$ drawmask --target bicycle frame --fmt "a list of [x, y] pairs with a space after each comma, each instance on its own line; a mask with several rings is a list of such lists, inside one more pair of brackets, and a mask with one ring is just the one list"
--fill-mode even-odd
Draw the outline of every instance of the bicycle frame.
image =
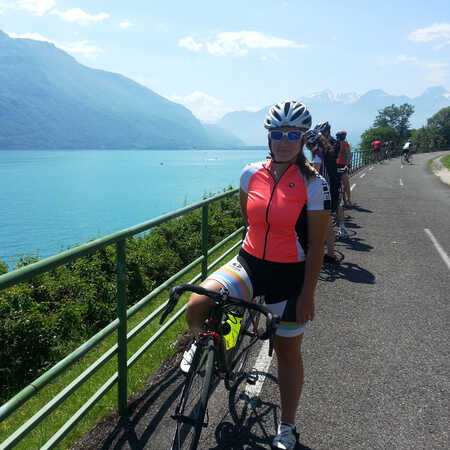
[[[216, 304], [212, 309], [205, 323], [206, 330], [199, 335], [199, 339], [205, 339], [209, 337], [214, 337], [216, 356], [216, 372], [221, 379], [224, 379], [227, 390], [231, 390], [230, 382], [233, 378], [233, 372], [237, 364], [245, 352], [256, 343], [259, 338], [256, 332], [251, 333], [247, 330], [240, 330], [238, 340], [245, 334], [250, 336], [250, 341], [245, 347], [241, 348], [238, 341], [235, 346], [227, 351], [223, 336], [223, 324], [226, 311], [222, 306]], [[251, 318], [251, 325], [255, 326], [252, 313], [248, 310]]]

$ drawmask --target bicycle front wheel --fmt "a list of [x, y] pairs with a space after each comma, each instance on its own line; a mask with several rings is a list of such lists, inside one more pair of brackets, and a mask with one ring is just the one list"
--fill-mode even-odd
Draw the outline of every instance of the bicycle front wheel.
[[174, 417], [176, 421], [176, 427], [172, 446], [172, 450], [178, 450], [185, 449], [193, 450], [197, 449], [202, 429], [207, 425], [204, 423], [213, 377], [215, 354], [215, 344], [213, 338], [210, 337], [199, 341], [188, 373], [186, 379]]

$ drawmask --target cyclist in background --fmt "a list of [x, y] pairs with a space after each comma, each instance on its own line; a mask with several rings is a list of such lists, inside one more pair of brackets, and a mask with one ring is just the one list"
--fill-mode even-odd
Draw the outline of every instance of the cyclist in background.
[[[302, 337], [307, 322], [314, 320], [314, 292], [322, 265], [325, 236], [329, 220], [330, 195], [327, 183], [306, 160], [302, 150], [306, 140], [305, 133], [311, 126], [311, 115], [304, 104], [294, 101], [280, 103], [271, 107], [263, 125], [268, 131], [270, 159], [247, 165], [241, 174], [240, 187], [240, 201], [242, 214], [249, 227], [242, 247], [237, 256], [206, 279], [201, 285], [208, 289], [218, 290], [224, 287], [234, 296], [250, 300], [256, 296], [264, 295], [267, 307], [282, 318], [276, 334], [274, 345], [278, 361], [278, 379], [281, 402], [281, 423], [273, 442], [273, 447], [283, 449], [294, 449], [298, 436], [295, 425], [295, 418], [303, 383], [303, 366], [301, 352]], [[196, 334], [200, 332], [213, 303], [208, 297], [192, 294], [188, 303], [186, 317], [190, 329]], [[184, 365], [189, 365], [192, 359], [194, 345], [183, 356]]]
[[323, 150], [319, 146], [320, 134], [317, 130], [311, 129], [306, 134], [306, 147], [310, 150], [312, 157], [312, 164], [315, 169], [320, 173], [322, 173], [322, 167], [324, 156]]
[[351, 195], [349, 177], [349, 170], [351, 167], [351, 150], [346, 138], [347, 133], [343, 130], [336, 132], [336, 137], [338, 149], [337, 167], [341, 174], [342, 191], [343, 197], [344, 206], [351, 207]]
[[402, 149], [402, 151], [401, 155], [405, 158], [407, 162], [409, 162], [410, 150], [411, 145], [410, 141], [407, 141], [404, 145]]
[[[315, 130], [320, 133], [319, 144], [319, 148], [324, 155], [321, 173], [329, 184], [331, 197], [331, 211], [334, 216], [336, 224], [339, 226], [339, 237], [346, 238], [349, 236], [344, 223], [344, 211], [341, 202], [341, 176], [338, 171], [337, 162], [337, 141], [331, 135], [331, 126], [327, 121], [316, 125]], [[333, 264], [333, 265], [340, 264], [335, 254], [335, 243], [336, 237], [332, 220], [330, 222], [326, 240], [327, 252], [324, 258], [324, 263]]]
[[372, 147], [374, 154], [374, 162], [376, 163], [380, 161], [381, 144], [382, 144], [380, 140], [378, 139], [372, 142]]
[[388, 141], [384, 144], [386, 144], [386, 159], [388, 159], [392, 158], [392, 151], [394, 147], [394, 143], [392, 141]]

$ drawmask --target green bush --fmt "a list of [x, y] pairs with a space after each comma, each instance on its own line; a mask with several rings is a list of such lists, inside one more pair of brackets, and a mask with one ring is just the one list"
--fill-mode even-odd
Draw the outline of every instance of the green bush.
[[[113, 245], [64, 265], [0, 292], [0, 401], [6, 400], [110, 322], [116, 318], [116, 285], [115, 246]], [[127, 290], [129, 306], [137, 302], [152, 290], [201, 255], [201, 211], [197, 210], [158, 226], [146, 233], [127, 239]], [[242, 221], [237, 200], [235, 195], [210, 204], [208, 218], [209, 228], [208, 247], [215, 245], [242, 225]], [[25, 256], [16, 261], [16, 268], [38, 261], [39, 256]], [[0, 262], [0, 273], [7, 272], [7, 264]]]

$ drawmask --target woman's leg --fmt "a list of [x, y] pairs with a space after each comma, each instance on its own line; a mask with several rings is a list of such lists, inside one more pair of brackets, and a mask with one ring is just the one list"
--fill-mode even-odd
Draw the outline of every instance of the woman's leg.
[[[192, 293], [187, 306], [186, 315], [186, 319], [190, 330], [197, 336], [202, 331], [204, 323], [214, 303], [209, 297]], [[199, 285], [207, 289], [218, 291], [224, 286], [216, 280], [208, 279], [203, 282]]]
[[274, 347], [276, 352], [278, 363], [278, 377], [281, 405], [281, 421], [290, 424], [295, 425], [295, 417], [303, 385], [303, 380], [304, 376], [303, 369], [303, 364], [301, 352], [302, 335], [290, 338], [277, 336], [275, 338]]
[[346, 173], [342, 175], [343, 187], [343, 191], [344, 199], [344, 203], [351, 203], [351, 197], [350, 188], [349, 177], [347, 173]]
[[335, 243], [336, 237], [333, 224], [333, 220], [331, 216], [330, 218], [329, 225], [327, 234], [326, 238], [327, 254], [328, 256], [333, 257], [335, 256]]

